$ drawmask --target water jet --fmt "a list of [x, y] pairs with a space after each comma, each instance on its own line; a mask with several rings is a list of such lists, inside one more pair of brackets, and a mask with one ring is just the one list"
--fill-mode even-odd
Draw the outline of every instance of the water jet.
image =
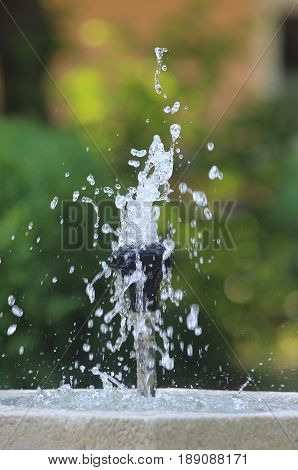
[[145, 276], [145, 280], [134, 282], [130, 284], [129, 288], [131, 299], [131, 315], [133, 319], [134, 327], [136, 359], [137, 363], [137, 389], [140, 394], [146, 396], [155, 396], [157, 386], [156, 367], [156, 353], [155, 328], [155, 322], [157, 305], [158, 293], [163, 276], [163, 272], [167, 273], [170, 269], [172, 265], [172, 254], [164, 259], [166, 250], [162, 244], [154, 243], [148, 246], [139, 246], [141, 247], [127, 246], [123, 247], [113, 254], [113, 266], [121, 272], [122, 277], [131, 275], [136, 272], [138, 262], [140, 263], [140, 267]]

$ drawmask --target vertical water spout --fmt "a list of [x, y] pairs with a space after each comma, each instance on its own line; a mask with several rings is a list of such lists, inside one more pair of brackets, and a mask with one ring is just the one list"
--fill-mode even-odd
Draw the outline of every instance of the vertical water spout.
[[146, 397], [154, 397], [156, 393], [157, 385], [156, 360], [155, 322], [155, 312], [146, 311], [141, 313], [133, 312], [132, 314], [135, 327], [134, 329], [135, 333], [135, 347], [137, 371], [137, 387], [138, 393]]
[[164, 254], [166, 250], [162, 244], [154, 243], [144, 247], [125, 246], [120, 249], [113, 255], [114, 259], [113, 266], [119, 271], [123, 277], [130, 277], [131, 282], [129, 286], [131, 302], [131, 316], [134, 328], [134, 344], [136, 356], [137, 368], [137, 389], [140, 394], [147, 397], [151, 396], [155, 396], [157, 385], [156, 362], [155, 319], [158, 300], [158, 293], [164, 274], [171, 268], [172, 262], [172, 255], [164, 259]]

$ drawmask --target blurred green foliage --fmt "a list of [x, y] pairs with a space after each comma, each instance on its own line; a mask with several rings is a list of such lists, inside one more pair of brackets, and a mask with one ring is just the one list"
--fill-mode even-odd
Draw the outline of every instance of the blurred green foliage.
[[[1, 345], [2, 351], [1, 382], [2, 386], [28, 386], [39, 383], [43, 380], [47, 369], [51, 369], [59, 352], [59, 345], [64, 348], [73, 327], [74, 321], [80, 321], [85, 317], [86, 301], [82, 278], [88, 271], [80, 273], [85, 265], [85, 251], [63, 252], [61, 245], [61, 219], [63, 215], [63, 202], [70, 201], [74, 190], [81, 190], [82, 184], [86, 185], [85, 195], [88, 197], [91, 188], [86, 179], [90, 172], [99, 174], [99, 184], [108, 184], [110, 176], [101, 164], [99, 173], [98, 156], [86, 151], [79, 139], [72, 133], [52, 129], [33, 122], [17, 119], [6, 120], [2, 118], [0, 124], [1, 146], [0, 153], [1, 193], [1, 237], [0, 241], [1, 263], [1, 310], [3, 314], [1, 320]], [[14, 295], [17, 305], [24, 310], [24, 316], [19, 319], [12, 314], [7, 304], [8, 295]], [[94, 275], [97, 268], [97, 261], [95, 256], [90, 255], [88, 259], [88, 270]], [[7, 327], [14, 322], [19, 326], [13, 337], [6, 336]], [[54, 197], [59, 197], [59, 202], [55, 210], [50, 209], [50, 204]], [[83, 208], [89, 216], [89, 230], [92, 234], [90, 207]], [[78, 273], [70, 276], [69, 269], [73, 264]], [[24, 356], [18, 354], [20, 345], [26, 346]], [[53, 276], [58, 278], [57, 285], [52, 283]], [[32, 221], [33, 225], [31, 231], [28, 227]], [[70, 172], [69, 178], [64, 176]]]

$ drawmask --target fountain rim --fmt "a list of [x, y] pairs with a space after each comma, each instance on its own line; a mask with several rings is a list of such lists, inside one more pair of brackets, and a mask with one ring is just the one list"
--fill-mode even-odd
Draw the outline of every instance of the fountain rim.
[[[256, 419], [281, 418], [298, 420], [298, 409], [292, 408], [286, 410], [250, 411], [243, 411], [235, 413], [224, 412], [184, 411], [180, 412], [165, 410], [156, 410], [156, 409], [140, 411], [126, 410], [80, 410], [61, 408], [42, 408], [26, 406], [2, 405], [1, 398], [5, 399], [32, 396], [32, 397], [40, 391], [54, 391], [58, 389], [33, 389], [27, 390], [23, 389], [14, 389], [0, 390], [0, 416], [21, 416], [25, 414], [31, 416], [42, 417], [44, 416], [56, 418], [72, 418], [89, 419], [92, 417], [97, 420], [105, 420], [108, 418], [113, 420], [130, 419], [136, 419], [146, 421], [164, 420], [171, 421], [183, 420], [188, 419], [200, 421], [212, 421], [215, 419], [227, 419], [230, 421], [235, 421], [244, 419]], [[175, 393], [178, 395], [184, 395], [190, 391], [206, 398], [218, 395], [229, 395], [235, 398], [238, 396], [238, 391], [228, 390], [213, 390], [181, 388], [158, 388], [157, 393], [161, 391], [164, 393]], [[242, 391], [241, 397], [250, 396], [260, 396], [266, 403], [266, 398], [278, 397], [293, 398], [298, 399], [298, 392], [260, 391]], [[71, 389], [75, 393], [93, 394], [97, 389]], [[132, 389], [136, 394], [137, 389]]]

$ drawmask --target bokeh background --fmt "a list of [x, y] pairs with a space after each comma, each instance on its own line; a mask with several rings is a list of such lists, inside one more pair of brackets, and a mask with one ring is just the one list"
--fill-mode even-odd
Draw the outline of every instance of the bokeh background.
[[[167, 142], [170, 118], [163, 113], [163, 107], [179, 99], [182, 109], [175, 117], [182, 125], [181, 151], [183, 155], [173, 177], [174, 188], [181, 178], [193, 188], [205, 191], [210, 200], [237, 201], [228, 225], [235, 247], [230, 251], [223, 242], [217, 249], [210, 247], [203, 252], [204, 262], [197, 272], [184, 249], [177, 251], [173, 282], [187, 293], [187, 300], [178, 307], [169, 305], [164, 323], [175, 327], [175, 371], [158, 371], [159, 386], [201, 387], [214, 389], [239, 388], [250, 375], [253, 379], [247, 389], [297, 391], [298, 341], [298, 185], [298, 10], [293, 10], [285, 20], [294, 2], [290, 0], [213, 0], [153, 0], [149, 2], [109, 0], [0, 0], [0, 6], [0, 260], [0, 388], [56, 387], [70, 381], [77, 386], [101, 386], [100, 379], [92, 375], [91, 368], [99, 363], [102, 370], [114, 374], [130, 386], [135, 383], [135, 366], [130, 354], [132, 343], [131, 338], [117, 356], [103, 351], [107, 338], [99, 329], [100, 323], [85, 293], [84, 278], [92, 279], [98, 270], [98, 261], [108, 257], [107, 251], [82, 249], [68, 252], [61, 250], [61, 201], [71, 199], [74, 189], [89, 197], [95, 192], [85, 179], [92, 172], [99, 187], [116, 185], [115, 174], [127, 186], [134, 184], [136, 175], [127, 164], [130, 148], [148, 148], [155, 133], [159, 133]], [[155, 46], [167, 47], [169, 51], [166, 61], [168, 68], [161, 79], [168, 101], [154, 93]], [[190, 303], [200, 303], [199, 322], [203, 335], [196, 337], [179, 324], [179, 315], [184, 315]], [[11, 294], [25, 313], [20, 319], [14, 316], [6, 300]], [[215, 163], [225, 175], [222, 181], [208, 180], [208, 171]], [[96, 297], [101, 299], [107, 284], [101, 280], [96, 286]], [[56, 209], [50, 210], [50, 203], [56, 195], [60, 199]], [[17, 331], [8, 337], [7, 330], [11, 324], [17, 324]], [[213, 153], [207, 150], [207, 141], [215, 142]], [[193, 356], [187, 354], [187, 344], [193, 345]], [[94, 328], [88, 328], [87, 317], [94, 320]], [[180, 350], [179, 341], [185, 342], [184, 351]], [[86, 341], [91, 351], [82, 350]]]

